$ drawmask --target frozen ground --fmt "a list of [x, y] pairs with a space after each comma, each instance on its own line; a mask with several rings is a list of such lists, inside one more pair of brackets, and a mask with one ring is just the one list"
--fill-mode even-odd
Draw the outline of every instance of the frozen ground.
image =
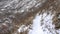
[[[52, 24], [52, 19], [54, 15], [51, 15], [51, 13], [48, 16], [47, 13], [44, 13], [43, 15], [41, 14], [41, 15], [38, 14], [35, 17], [33, 21], [33, 24], [32, 24], [32, 29], [30, 29], [28, 30], [29, 31], [28, 34], [60, 34], [60, 30], [57, 30], [55, 29], [55, 25], [54, 24]], [[27, 31], [28, 27], [24, 27], [24, 29], [26, 29]], [[20, 33], [21, 29], [19, 30]], [[42, 19], [43, 19], [43, 22]], [[23, 31], [23, 28], [22, 28]], [[47, 16], [46, 15], [47, 15]], [[23, 26], [22, 26], [23, 27]], [[20, 28], [21, 28], [21, 27]], [[26, 28], [27, 28], [27, 29]], [[25, 31], [25, 30], [24, 31]]]

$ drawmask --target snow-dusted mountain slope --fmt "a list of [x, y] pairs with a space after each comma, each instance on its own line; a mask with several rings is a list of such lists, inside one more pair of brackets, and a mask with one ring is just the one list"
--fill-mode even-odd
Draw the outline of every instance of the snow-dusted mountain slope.
[[0, 34], [60, 34], [59, 31], [60, 33], [60, 0], [0, 0]]

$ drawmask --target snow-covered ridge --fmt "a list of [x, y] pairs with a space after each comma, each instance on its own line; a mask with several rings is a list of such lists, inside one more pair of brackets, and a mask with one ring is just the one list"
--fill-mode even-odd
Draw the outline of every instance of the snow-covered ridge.
[[[55, 29], [55, 25], [51, 23], [53, 23], [52, 18], [53, 18], [54, 14], [51, 15], [51, 13], [48, 14], [47, 16], [47, 13], [44, 13], [39, 15], [39, 13], [35, 16], [35, 18], [33, 19], [33, 23], [32, 26], [30, 26], [25, 28], [24, 26], [24, 29], [23, 28], [19, 30], [19, 33], [20, 31], [25, 31], [28, 30], [29, 31], [28, 34], [57, 34], [58, 33], [60, 34], [59, 32], [60, 32], [60, 30], [57, 30]], [[29, 29], [29, 27], [32, 27], [32, 29]], [[43, 20], [43, 21], [42, 20]], [[22, 26], [23, 27], [23, 26]], [[20, 28], [21, 28], [21, 27]], [[26, 28], [27, 28], [27, 29]], [[25, 30], [24, 29], [25, 29]]]

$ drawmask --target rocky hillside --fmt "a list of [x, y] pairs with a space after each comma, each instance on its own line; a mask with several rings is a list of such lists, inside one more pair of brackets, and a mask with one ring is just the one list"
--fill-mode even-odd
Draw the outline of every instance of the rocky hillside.
[[60, 0], [0, 0], [0, 34], [60, 34], [59, 31], [60, 33], [60, 9], [59, 11], [60, 7]]

